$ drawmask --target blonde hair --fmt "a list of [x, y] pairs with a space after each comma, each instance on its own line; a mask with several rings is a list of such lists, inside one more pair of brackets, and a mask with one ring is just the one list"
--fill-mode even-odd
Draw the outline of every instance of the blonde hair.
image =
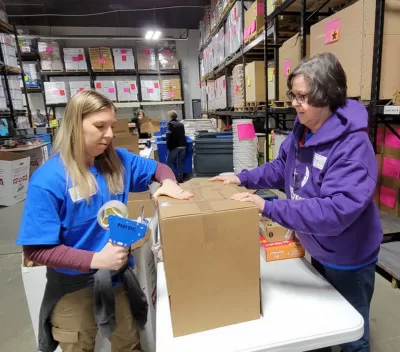
[[[60, 127], [55, 140], [52, 154], [59, 153], [67, 171], [68, 177], [70, 177], [74, 188], [83, 197], [89, 202], [91, 196], [97, 192], [97, 182], [88, 168], [83, 133], [83, 119], [89, 114], [105, 109], [110, 109], [116, 113], [115, 105], [106, 97], [92, 90], [87, 90], [74, 95], [68, 102], [64, 115], [63, 121]], [[124, 173], [122, 164], [111, 142], [102, 155], [96, 158], [96, 165], [106, 179], [110, 193], [115, 194], [123, 191], [124, 183], [123, 177]]]

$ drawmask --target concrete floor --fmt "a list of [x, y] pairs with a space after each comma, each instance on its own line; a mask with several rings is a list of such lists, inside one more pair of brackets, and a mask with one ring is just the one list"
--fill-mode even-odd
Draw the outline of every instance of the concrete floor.
[[[0, 281], [1, 285], [0, 316], [0, 338], [1, 344], [0, 351], [5, 352], [36, 352], [36, 344], [32, 328], [21, 276], [21, 249], [14, 244], [18, 231], [22, 211], [23, 202], [11, 207], [0, 208]], [[392, 288], [388, 281], [377, 274], [375, 293], [372, 304], [371, 321], [371, 332], [372, 352], [400, 352], [400, 290]]]

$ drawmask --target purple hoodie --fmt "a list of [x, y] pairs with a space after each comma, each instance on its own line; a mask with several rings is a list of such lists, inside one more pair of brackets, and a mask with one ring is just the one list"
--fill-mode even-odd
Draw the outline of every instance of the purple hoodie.
[[263, 215], [287, 228], [295, 231], [302, 244], [312, 257], [325, 264], [336, 266], [358, 266], [369, 263], [377, 258], [383, 234], [379, 213], [373, 199], [373, 196], [377, 181], [377, 164], [373, 149], [367, 134], [368, 115], [364, 106], [355, 100], [347, 100], [346, 106], [338, 109], [301, 148], [298, 143], [304, 133], [304, 127], [297, 118], [293, 130], [282, 144], [278, 158], [251, 171], [245, 170], [238, 175], [242, 185], [250, 189], [269, 188], [285, 188], [287, 200], [266, 201]]

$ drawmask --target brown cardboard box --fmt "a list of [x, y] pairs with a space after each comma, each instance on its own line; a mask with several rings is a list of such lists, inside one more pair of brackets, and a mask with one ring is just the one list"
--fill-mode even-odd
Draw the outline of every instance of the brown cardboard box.
[[389, 181], [384, 178], [381, 185], [379, 189], [379, 209], [391, 215], [396, 216], [400, 216], [400, 189], [397, 187], [393, 187]]
[[287, 234], [289, 230], [288, 230], [277, 223], [276, 223], [269, 219], [264, 218], [259, 221], [259, 234], [268, 242], [272, 242], [283, 241], [287, 240], [286, 235]]
[[152, 133], [159, 132], [160, 130], [160, 118], [151, 118], [145, 117], [141, 120], [140, 125], [140, 129], [141, 133]]
[[298, 258], [304, 257], [305, 253], [305, 249], [301, 245], [300, 243], [295, 240], [284, 241], [272, 242], [267, 242], [264, 238], [260, 236], [260, 252], [263, 257], [267, 262], [287, 259]]
[[116, 148], [122, 148], [126, 149], [131, 152], [137, 154], [140, 152], [138, 142], [138, 135], [132, 135], [128, 134], [125, 136], [114, 136], [113, 142], [113, 146]]
[[265, 74], [264, 61], [255, 61], [246, 65], [245, 70], [246, 97], [246, 102], [265, 102]]
[[260, 264], [258, 233], [258, 225], [259, 217], [258, 210], [253, 204], [234, 201], [229, 198], [242, 189], [235, 186], [225, 186], [221, 183], [211, 183], [204, 179], [193, 179], [181, 185], [185, 189], [190, 191], [196, 196], [187, 202], [161, 197], [158, 203], [163, 254], [170, 303], [173, 333], [176, 337], [260, 318], [260, 294], [259, 290]]
[[[400, 159], [400, 139], [398, 139], [396, 135], [391, 131], [389, 127], [386, 126], [385, 129], [383, 143], [383, 152], [385, 155]], [[389, 126], [393, 129], [400, 135], [400, 126], [398, 125], [391, 125]]]
[[[336, 55], [340, 61], [347, 75], [348, 97], [359, 97], [363, 100], [370, 100], [373, 57], [373, 44], [375, 29], [375, 0], [361, 0], [312, 26], [310, 31], [311, 39], [311, 56], [319, 53], [330, 52]], [[398, 65], [398, 54], [400, 50], [400, 24], [398, 13], [400, 6], [398, 0], [386, 0], [382, 53], [380, 99], [392, 99], [394, 92], [399, 88], [400, 74], [400, 65]], [[334, 20], [339, 30], [338, 41], [325, 43], [328, 35], [329, 27], [333, 28]]]
[[[252, 35], [256, 38], [258, 34], [258, 33], [262, 28], [264, 25], [264, 0], [257, 0], [253, 2], [253, 3], [248, 9], [245, 13], [245, 32], [249, 33], [250, 37]], [[253, 24], [253, 28], [250, 32], [250, 29]], [[246, 42], [247, 42], [246, 38], [244, 38]]]
[[[298, 65], [302, 61], [301, 50], [301, 38], [300, 34], [297, 34], [286, 41], [285, 41], [279, 49], [279, 69], [280, 71], [278, 76], [279, 78], [279, 100], [283, 101], [287, 100], [287, 80], [288, 76]], [[306, 57], [309, 57], [310, 47], [310, 38], [308, 35], [306, 38]]]
[[146, 192], [133, 192], [129, 193], [128, 197], [128, 201], [135, 201], [148, 200], [152, 199], [151, 194], [149, 191], [144, 191]]
[[384, 124], [378, 124], [377, 127], [376, 146], [376, 153], [379, 154], [383, 154], [384, 150], [385, 131], [386, 128]]
[[144, 214], [145, 218], [152, 218], [155, 214], [156, 210], [156, 206], [154, 200], [150, 199], [146, 200], [128, 200], [127, 204], [129, 217], [132, 218], [132, 217], [137, 218], [141, 213], [141, 209], [143, 205], [144, 207]]

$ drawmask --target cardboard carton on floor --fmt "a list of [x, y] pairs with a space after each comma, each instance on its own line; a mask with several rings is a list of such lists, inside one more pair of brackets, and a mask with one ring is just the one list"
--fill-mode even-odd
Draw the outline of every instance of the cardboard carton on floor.
[[260, 250], [261, 254], [265, 260], [269, 262], [272, 261], [295, 258], [299, 258], [304, 257], [305, 253], [304, 248], [300, 244], [300, 243], [295, 240], [282, 241], [274, 242], [268, 242], [261, 236], [259, 237], [260, 243]]
[[30, 165], [30, 157], [25, 155], [11, 152], [4, 152], [0, 151], [0, 206], [11, 206], [25, 199], [28, 185]]
[[30, 157], [30, 176], [42, 165], [48, 160], [49, 156], [47, 145], [41, 147], [27, 151], [22, 152], [22, 154]]
[[209, 182], [205, 179], [192, 179], [181, 186], [195, 195], [194, 199], [183, 201], [160, 197], [158, 202], [161, 236], [166, 277], [170, 302], [173, 335], [176, 337], [260, 318], [260, 297], [259, 284], [260, 274], [258, 230], [259, 211], [253, 204], [230, 200], [232, 195], [244, 190], [235, 186]]

